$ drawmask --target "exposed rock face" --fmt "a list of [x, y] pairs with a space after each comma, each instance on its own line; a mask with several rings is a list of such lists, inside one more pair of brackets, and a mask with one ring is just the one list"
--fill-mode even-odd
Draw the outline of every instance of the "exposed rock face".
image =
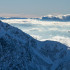
[[0, 70], [65, 70], [63, 69], [68, 70], [70, 70], [70, 50], [66, 48], [68, 47], [58, 42], [54, 41], [47, 41], [41, 42], [34, 39], [32, 37], [18, 29], [18, 28], [13, 27], [6, 23], [4, 23], [0, 21]]

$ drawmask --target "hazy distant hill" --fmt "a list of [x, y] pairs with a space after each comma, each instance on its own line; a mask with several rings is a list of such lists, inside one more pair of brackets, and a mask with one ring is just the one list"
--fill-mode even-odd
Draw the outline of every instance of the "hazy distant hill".
[[51, 21], [70, 21], [70, 15], [68, 15], [56, 16], [50, 15], [52, 16], [48, 16], [42, 17], [42, 20]]
[[28, 18], [16, 17], [0, 17], [0, 19], [28, 19]]

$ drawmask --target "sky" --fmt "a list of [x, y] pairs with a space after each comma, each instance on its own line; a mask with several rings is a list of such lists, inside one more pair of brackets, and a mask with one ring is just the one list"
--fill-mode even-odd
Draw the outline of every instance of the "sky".
[[44, 16], [50, 14], [70, 14], [70, 0], [0, 0], [0, 16], [9, 17], [7, 16], [12, 16], [25, 17], [39, 17]]

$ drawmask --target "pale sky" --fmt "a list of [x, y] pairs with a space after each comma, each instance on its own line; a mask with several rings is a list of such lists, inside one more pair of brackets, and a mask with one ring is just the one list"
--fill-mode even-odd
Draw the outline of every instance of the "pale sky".
[[0, 16], [7, 16], [5, 17], [9, 16], [13, 16], [26, 17], [37, 17], [44, 16], [50, 14], [70, 14], [70, 0], [0, 0]]

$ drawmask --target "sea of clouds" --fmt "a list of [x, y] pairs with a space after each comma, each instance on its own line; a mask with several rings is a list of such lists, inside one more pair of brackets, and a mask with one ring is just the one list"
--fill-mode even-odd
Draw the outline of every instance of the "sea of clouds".
[[54, 21], [45, 21], [34, 19], [4, 19], [1, 21], [8, 23], [13, 26], [17, 27], [26, 33], [30, 34], [30, 35], [36, 39], [41, 41], [50, 40], [58, 41], [64, 44], [65, 44], [70, 47], [70, 22], [66, 22]]

